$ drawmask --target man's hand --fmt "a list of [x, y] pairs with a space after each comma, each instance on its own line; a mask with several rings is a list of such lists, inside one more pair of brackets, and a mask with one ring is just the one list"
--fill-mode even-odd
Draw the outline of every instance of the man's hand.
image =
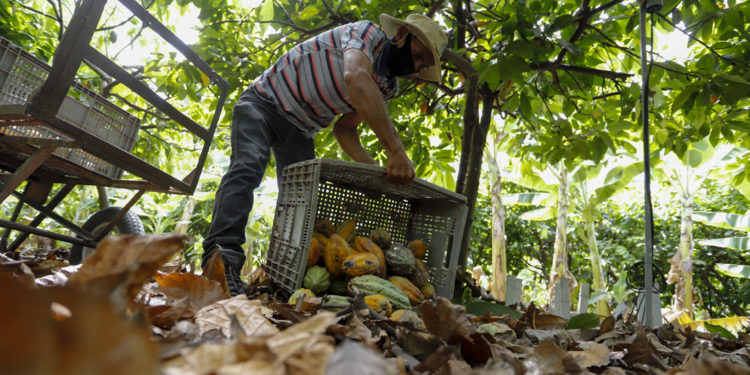
[[403, 186], [407, 189], [415, 177], [415, 170], [412, 162], [402, 148], [401, 152], [388, 156], [386, 164], [386, 173], [385, 180], [390, 183], [397, 186]]
[[386, 170], [387, 168], [386, 181], [395, 185], [408, 187], [415, 176], [415, 171], [412, 163], [406, 154], [402, 143], [388, 115], [384, 101], [377, 85], [371, 76], [372, 70], [372, 63], [364, 53], [357, 49], [348, 49], [344, 54], [344, 80], [351, 103], [361, 118], [374, 132], [387, 154]]

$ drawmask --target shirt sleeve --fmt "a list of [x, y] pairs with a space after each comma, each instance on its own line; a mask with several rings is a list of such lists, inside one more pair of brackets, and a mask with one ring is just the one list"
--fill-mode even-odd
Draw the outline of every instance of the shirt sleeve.
[[351, 23], [345, 26], [341, 38], [341, 45], [345, 51], [353, 48], [361, 50], [369, 59], [374, 65], [375, 61], [373, 53], [382, 38], [382, 32], [378, 26], [369, 21], [358, 21], [360, 22]]

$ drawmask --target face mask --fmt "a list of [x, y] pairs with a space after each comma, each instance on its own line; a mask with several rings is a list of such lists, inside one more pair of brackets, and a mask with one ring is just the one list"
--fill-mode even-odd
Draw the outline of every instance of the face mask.
[[[406, 35], [404, 46], [397, 48], [392, 44], [388, 57], [387, 65], [390, 76], [401, 77], [410, 75], [416, 72], [413, 59], [411, 47], [411, 33]], [[395, 37], [393, 39], [395, 42]]]

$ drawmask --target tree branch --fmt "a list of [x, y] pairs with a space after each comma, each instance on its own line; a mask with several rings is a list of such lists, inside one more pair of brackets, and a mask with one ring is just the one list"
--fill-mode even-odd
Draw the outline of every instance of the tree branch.
[[591, 75], [614, 79], [620, 79], [624, 80], [635, 75], [633, 74], [616, 72], [584, 67], [561, 64], [557, 65], [556, 62], [542, 62], [538, 65], [531, 63], [530, 66], [533, 71], [545, 71], [562, 70], [570, 72], [574, 72]]
[[[131, 21], [135, 16], [136, 15], [132, 15], [124, 21], [116, 25], [111, 26], [107, 26], [100, 28], [96, 29], [97, 33], [99, 31], [105, 31], [114, 29], [126, 24], [127, 23]], [[148, 9], [154, 4], [155, 0], [151, 0], [151, 1], [146, 7], [145, 5], [145, 9]]]
[[124, 103], [136, 110], [143, 112], [161, 120], [166, 121], [170, 119], [170, 118], [163, 115], [160, 115], [147, 109], [140, 107], [124, 98], [121, 95], [117, 94], [112, 94], [112, 95], [120, 100]]
[[424, 15], [432, 19], [440, 7], [444, 2], [444, 0], [435, 0], [430, 6], [428, 10]]
[[111, 60], [115, 61], [119, 55], [120, 54], [127, 48], [131, 46], [134, 42], [141, 34], [146, 26], [145, 24], [142, 24], [140, 29], [133, 37], [128, 44], [124, 46], [121, 50], [117, 52]]
[[19, 6], [26, 10], [39, 15], [49, 18], [53, 20], [58, 21], [59, 20], [55, 17], [45, 13], [29, 7], [15, 0], [10, 0], [10, 2], [14, 3]]

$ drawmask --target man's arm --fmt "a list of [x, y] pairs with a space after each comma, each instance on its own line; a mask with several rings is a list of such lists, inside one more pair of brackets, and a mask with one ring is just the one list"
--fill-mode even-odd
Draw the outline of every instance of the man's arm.
[[386, 181], [398, 186], [408, 187], [415, 176], [414, 166], [406, 154], [402, 143], [387, 113], [386, 107], [377, 85], [371, 77], [372, 63], [364, 53], [357, 49], [349, 49], [344, 54], [345, 69], [344, 78], [349, 97], [359, 116], [368, 124], [382, 144], [387, 156], [386, 171]]
[[343, 114], [334, 125], [332, 132], [337, 141], [347, 155], [357, 162], [377, 165], [377, 163], [367, 151], [363, 147], [357, 132], [357, 126], [362, 123], [362, 119], [356, 111]]

